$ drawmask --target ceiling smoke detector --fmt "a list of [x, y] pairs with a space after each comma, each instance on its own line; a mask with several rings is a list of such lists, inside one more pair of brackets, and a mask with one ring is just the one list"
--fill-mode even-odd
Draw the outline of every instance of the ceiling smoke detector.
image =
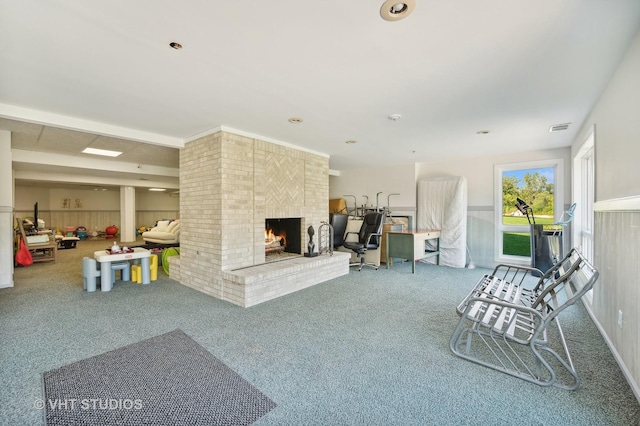
[[549, 132], [555, 132], [560, 131], [567, 130], [569, 126], [572, 123], [562, 123], [564, 124], [559, 124], [551, 126], [549, 130]]
[[396, 21], [404, 18], [410, 14], [415, 7], [415, 0], [386, 0], [381, 7], [380, 14], [382, 18], [388, 21]]
[[395, 122], [401, 119], [402, 116], [399, 114], [392, 114], [388, 116], [388, 120], [389, 119], [394, 122]]

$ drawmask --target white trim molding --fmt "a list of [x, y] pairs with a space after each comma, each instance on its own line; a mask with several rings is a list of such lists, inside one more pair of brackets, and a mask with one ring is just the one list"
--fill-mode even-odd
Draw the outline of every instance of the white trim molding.
[[254, 139], [258, 139], [267, 142], [295, 149], [301, 151], [324, 157], [329, 158], [329, 154], [306, 148], [290, 143], [264, 136], [240, 130], [226, 126], [221, 125], [202, 132], [193, 136], [186, 138], [184, 142], [187, 143], [194, 141], [203, 137], [217, 133], [221, 131], [238, 135]]
[[605, 211], [636, 211], [640, 210], [640, 196], [634, 196], [628, 197], [606, 200], [600, 201], [595, 202], [594, 207], [594, 211], [602, 212]]

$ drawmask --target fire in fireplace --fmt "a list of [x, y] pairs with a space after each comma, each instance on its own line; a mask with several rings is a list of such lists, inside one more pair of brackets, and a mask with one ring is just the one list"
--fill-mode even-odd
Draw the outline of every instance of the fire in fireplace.
[[278, 219], [265, 219], [265, 254], [267, 255], [284, 252], [289, 253], [301, 254], [301, 218], [283, 218]]

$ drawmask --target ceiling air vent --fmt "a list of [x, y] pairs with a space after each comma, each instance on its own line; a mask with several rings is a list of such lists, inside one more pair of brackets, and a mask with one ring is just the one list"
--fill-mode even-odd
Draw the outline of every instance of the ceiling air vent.
[[566, 123], [562, 124], [559, 124], [551, 126], [549, 130], [551, 132], [555, 132], [560, 131], [567, 130], [569, 126], [572, 123]]

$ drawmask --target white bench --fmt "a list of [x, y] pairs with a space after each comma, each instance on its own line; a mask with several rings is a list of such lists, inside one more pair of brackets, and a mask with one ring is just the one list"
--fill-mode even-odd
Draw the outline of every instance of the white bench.
[[[450, 348], [457, 356], [543, 386], [551, 385], [572, 390], [579, 388], [579, 380], [558, 317], [562, 311], [576, 302], [593, 286], [598, 277], [598, 272], [576, 249], [572, 249], [564, 258], [545, 273], [533, 268], [499, 264], [492, 273], [483, 277], [457, 307], [457, 311], [461, 318], [450, 340]], [[562, 352], [557, 350], [561, 344]], [[540, 275], [539, 279], [532, 275]]]

